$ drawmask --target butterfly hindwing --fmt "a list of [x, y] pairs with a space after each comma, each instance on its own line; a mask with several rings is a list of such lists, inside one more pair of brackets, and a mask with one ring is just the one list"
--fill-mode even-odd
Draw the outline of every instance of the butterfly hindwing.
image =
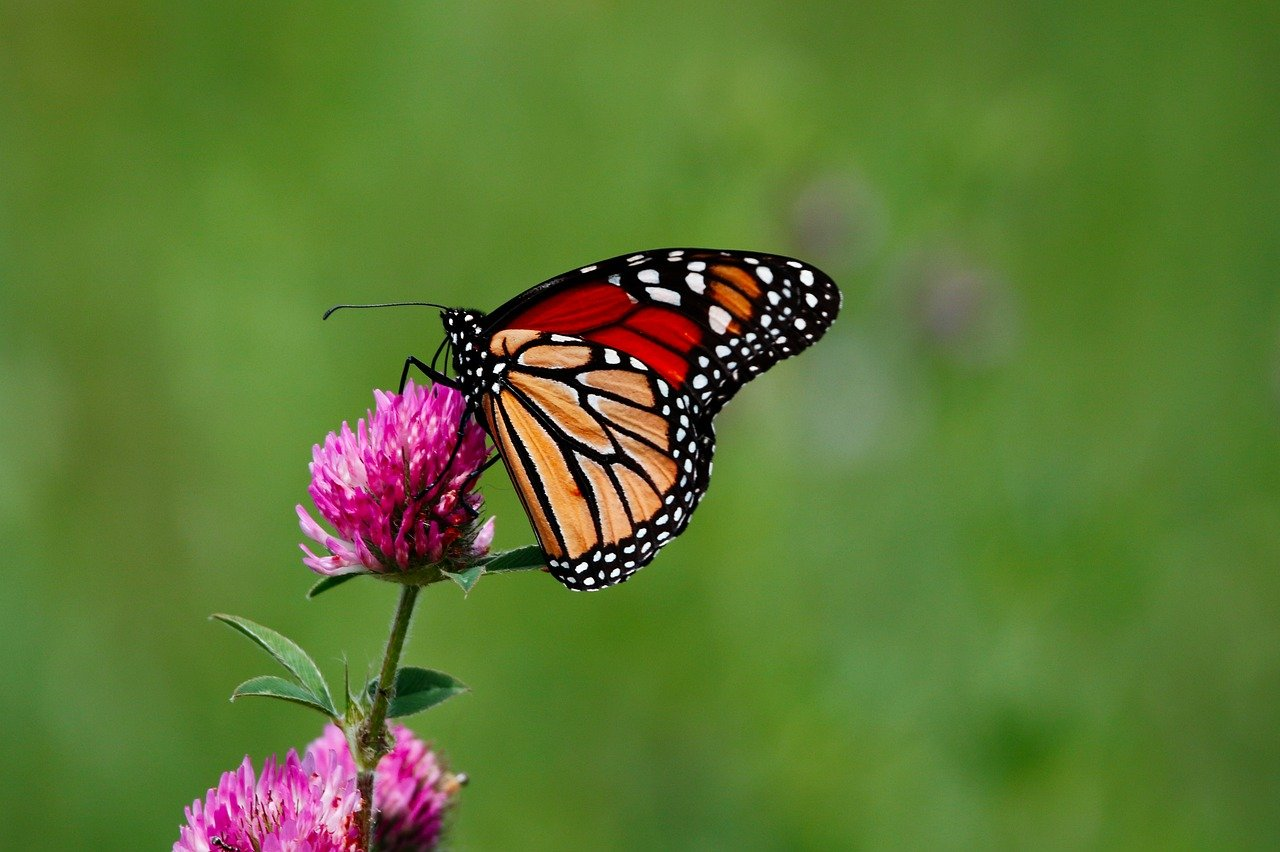
[[596, 342], [558, 334], [510, 330], [493, 336], [491, 354], [503, 364], [500, 381], [480, 398], [483, 420], [508, 468], [555, 577], [572, 589], [598, 589], [621, 582], [653, 558], [658, 549], [682, 532], [706, 487], [713, 445], [711, 425], [701, 417], [696, 399], [674, 386], [642, 362]]

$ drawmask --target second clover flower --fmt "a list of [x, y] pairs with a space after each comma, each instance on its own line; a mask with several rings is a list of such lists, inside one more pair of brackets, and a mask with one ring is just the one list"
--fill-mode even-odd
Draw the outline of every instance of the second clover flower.
[[318, 556], [303, 543], [304, 563], [317, 573], [328, 576], [363, 572], [403, 573], [431, 565], [468, 562], [486, 554], [493, 537], [493, 519], [479, 523], [484, 498], [473, 489], [488, 452], [484, 430], [470, 418], [459, 439], [459, 426], [466, 409], [461, 393], [441, 385], [422, 387], [409, 381], [401, 394], [375, 391], [376, 408], [358, 421], [354, 433], [347, 424], [314, 448], [309, 491], [319, 513], [338, 532], [335, 536], [322, 527], [302, 505], [296, 506], [302, 531], [329, 552]]
[[[217, 852], [222, 849], [243, 852], [362, 852], [355, 814], [361, 803], [356, 767], [344, 734], [331, 724], [300, 756], [291, 750], [283, 762], [268, 758], [258, 776], [247, 756], [238, 769], [224, 774], [218, 785], [186, 809], [186, 822], [172, 852]], [[395, 725], [391, 731], [395, 746], [379, 761], [373, 797], [379, 813], [375, 831], [377, 852], [430, 852], [440, 844], [444, 821], [465, 778], [449, 772], [433, 749], [402, 725]]]

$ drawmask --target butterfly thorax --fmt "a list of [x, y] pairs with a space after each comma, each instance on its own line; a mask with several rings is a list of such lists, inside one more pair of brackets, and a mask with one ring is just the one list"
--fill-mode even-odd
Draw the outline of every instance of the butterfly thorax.
[[455, 377], [468, 401], [478, 409], [479, 395], [491, 389], [498, 375], [493, 369], [493, 356], [483, 342], [485, 338], [482, 327], [482, 321], [486, 316], [483, 312], [467, 309], [445, 309], [440, 315], [452, 348]]

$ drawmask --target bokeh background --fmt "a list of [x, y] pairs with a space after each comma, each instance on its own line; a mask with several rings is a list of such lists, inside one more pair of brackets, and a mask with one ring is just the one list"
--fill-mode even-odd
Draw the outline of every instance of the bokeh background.
[[[395, 589], [366, 581], [308, 603], [293, 506], [305, 497], [310, 446], [394, 382], [405, 354], [429, 355], [441, 336], [435, 313], [417, 308], [319, 317], [335, 302], [418, 298], [488, 309], [546, 276], [620, 252], [672, 244], [751, 248], [803, 255], [842, 282], [846, 311], [821, 345], [751, 385], [723, 415], [713, 489], [688, 532], [630, 584], [598, 595], [571, 594], [537, 573], [484, 581], [470, 597], [436, 586], [423, 599], [405, 661], [451, 671], [475, 691], [411, 721], [471, 776], [454, 837], [457, 849], [1275, 848], [1280, 842], [1280, 117], [1275, 3], [1040, 3], [496, 2], [345, 4], [4, 3], [0, 8], [0, 643], [0, 733], [6, 765], [0, 847], [15, 849], [164, 849], [175, 840], [183, 809], [247, 753], [256, 760], [309, 742], [320, 720], [293, 706], [225, 700], [237, 682], [272, 669], [265, 656], [205, 616], [229, 610], [295, 636], [337, 677], [343, 652], [361, 672], [380, 651]], [[496, 469], [485, 482], [503, 547], [533, 540], [505, 475]]]

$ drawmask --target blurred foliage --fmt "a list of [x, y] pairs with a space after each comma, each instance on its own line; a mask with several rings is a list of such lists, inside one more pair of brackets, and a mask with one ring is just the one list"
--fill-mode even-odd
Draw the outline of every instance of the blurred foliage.
[[[405, 354], [430, 354], [441, 334], [433, 312], [410, 309], [319, 317], [335, 302], [418, 298], [487, 309], [543, 278], [611, 254], [667, 244], [745, 247], [799, 254], [829, 270], [846, 289], [846, 311], [826, 341], [750, 386], [721, 418], [715, 483], [692, 528], [634, 581], [599, 595], [573, 595], [537, 573], [489, 579], [470, 596], [439, 586], [425, 594], [404, 661], [454, 672], [475, 691], [412, 721], [472, 777], [458, 821], [458, 849], [775, 849], [1017, 847], [1275, 848], [1280, 842], [1280, 164], [1276, 4], [654, 2], [309, 4], [11, 3], [0, 5], [0, 401], [0, 530], [5, 542], [3, 732], [9, 777], [0, 848], [168, 848], [187, 805], [241, 759], [303, 746], [320, 727], [299, 709], [225, 698], [262, 664], [256, 651], [205, 620], [221, 609], [269, 623], [306, 645], [333, 679], [345, 650], [357, 676], [378, 654], [396, 589], [359, 582], [309, 602], [293, 505], [304, 498], [310, 446], [394, 382]], [[504, 548], [532, 540], [508, 481], [495, 469], [486, 486]]]

